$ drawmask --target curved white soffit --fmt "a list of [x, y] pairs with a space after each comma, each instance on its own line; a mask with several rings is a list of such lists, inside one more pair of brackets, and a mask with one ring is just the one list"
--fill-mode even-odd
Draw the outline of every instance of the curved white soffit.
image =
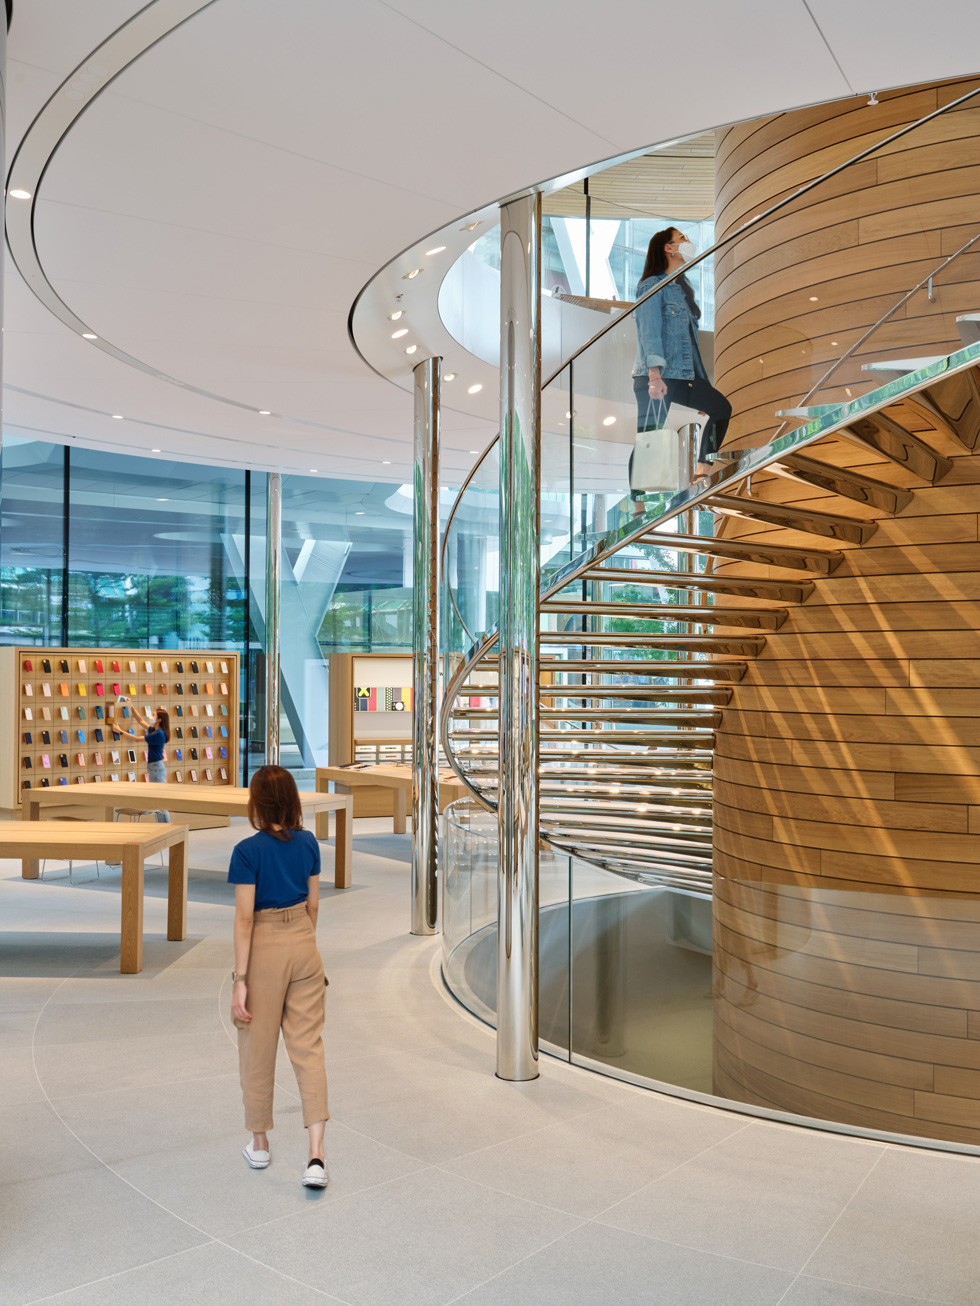
[[[59, 296], [45, 273], [34, 239], [34, 218], [39, 188], [51, 159], [81, 115], [106, 88], [142, 54], [217, 0], [152, 0], [86, 57], [44, 104], [21, 141], [11, 165], [6, 184], [5, 219], [8, 246], [14, 262], [29, 288], [46, 308], [76, 334], [96, 337], [85, 341], [122, 363], [195, 395], [255, 414], [256, 406], [202, 388], [160, 370], [97, 335]], [[271, 411], [272, 418], [319, 430], [349, 435], [347, 429]], [[30, 202], [9, 198], [12, 190], [23, 190], [31, 195]]]

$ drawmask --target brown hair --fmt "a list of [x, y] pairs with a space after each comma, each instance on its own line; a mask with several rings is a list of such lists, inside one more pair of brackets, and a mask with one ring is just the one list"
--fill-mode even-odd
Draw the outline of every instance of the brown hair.
[[155, 710], [155, 724], [163, 731], [166, 741], [169, 742], [171, 735], [169, 715], [168, 711], [162, 707]]
[[[266, 765], [259, 768], [252, 777], [249, 786], [248, 819], [253, 828], [270, 834], [284, 841], [290, 841], [291, 832], [303, 828], [302, 814], [298, 790], [292, 774], [281, 766]], [[275, 824], [283, 828], [278, 830], [272, 829]]]
[[[647, 254], [640, 280], [641, 283], [649, 277], [665, 275], [668, 269], [668, 258], [665, 245], [674, 243], [673, 236], [682, 234], [677, 228], [669, 227], [655, 234], [649, 242]], [[683, 273], [678, 279], [689, 308], [696, 319], [700, 319], [701, 314], [695, 298], [693, 289]]]

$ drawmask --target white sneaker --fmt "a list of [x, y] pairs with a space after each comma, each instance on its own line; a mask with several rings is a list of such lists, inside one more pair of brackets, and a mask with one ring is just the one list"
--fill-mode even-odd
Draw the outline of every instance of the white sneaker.
[[318, 1160], [312, 1160], [304, 1172], [302, 1179], [302, 1186], [307, 1187], [321, 1189], [326, 1187], [330, 1180], [323, 1163]]
[[267, 1150], [255, 1149], [250, 1141], [243, 1149], [243, 1154], [249, 1166], [254, 1169], [263, 1169], [269, 1167], [271, 1156], [270, 1151]]

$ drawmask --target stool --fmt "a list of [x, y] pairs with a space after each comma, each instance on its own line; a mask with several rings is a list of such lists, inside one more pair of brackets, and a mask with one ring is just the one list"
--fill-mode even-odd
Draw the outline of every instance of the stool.
[[[73, 859], [68, 859], [68, 880], [70, 884], [74, 885], [73, 874]], [[46, 863], [46, 859], [42, 859], [39, 873], [39, 877], [42, 882], [44, 881], [44, 870]], [[80, 821], [86, 818], [74, 817], [62, 817], [63, 820], [72, 821]], [[101, 878], [98, 858], [94, 862], [96, 870], [97, 878]]]
[[[135, 818], [138, 822], [142, 821], [143, 816], [150, 814], [158, 809], [147, 809], [115, 808], [115, 819], [118, 820], [119, 816], [124, 815]], [[166, 867], [163, 850], [158, 853], [161, 866]]]

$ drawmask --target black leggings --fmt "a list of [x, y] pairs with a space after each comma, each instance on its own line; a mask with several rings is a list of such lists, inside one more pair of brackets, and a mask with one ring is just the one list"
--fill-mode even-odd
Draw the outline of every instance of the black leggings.
[[638, 431], [660, 428], [670, 406], [674, 403], [708, 414], [708, 420], [702, 431], [698, 455], [698, 463], [707, 463], [710, 456], [719, 450], [724, 440], [732, 413], [731, 403], [704, 377], [697, 376], [692, 380], [687, 380], [664, 377], [668, 392], [663, 400], [651, 400], [649, 393], [649, 377], [645, 375], [633, 377], [638, 410]]

